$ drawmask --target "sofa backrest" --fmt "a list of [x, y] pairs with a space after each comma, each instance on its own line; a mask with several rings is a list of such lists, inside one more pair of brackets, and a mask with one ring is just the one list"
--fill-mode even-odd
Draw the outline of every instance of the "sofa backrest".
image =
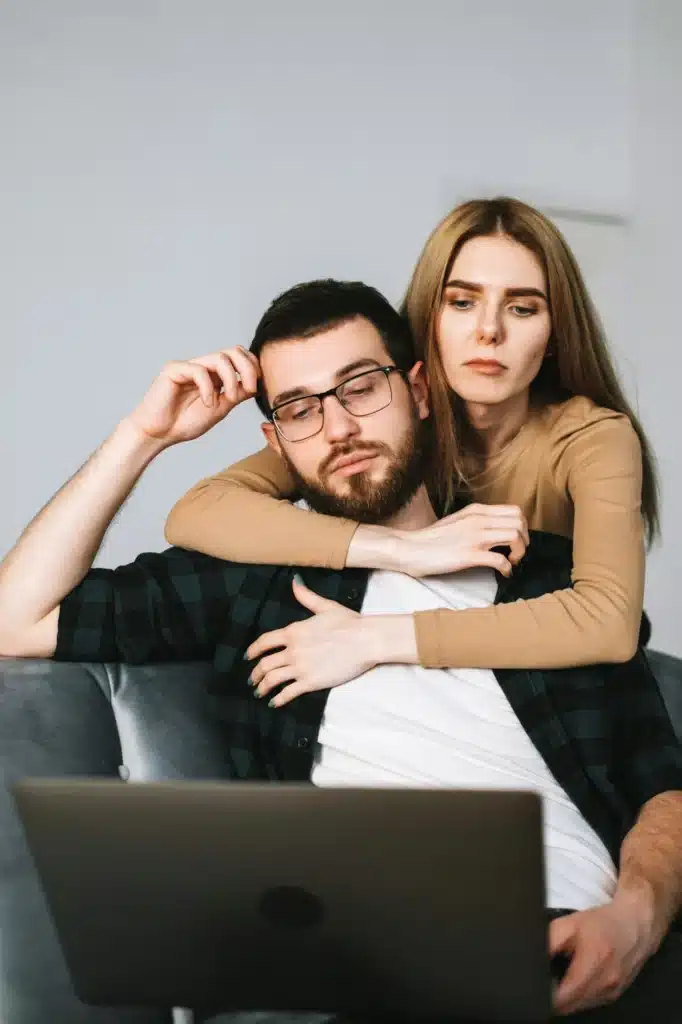
[[221, 778], [230, 775], [225, 746], [209, 712], [205, 681], [211, 676], [209, 667], [201, 664], [132, 668], [104, 665], [70, 665], [44, 661], [2, 659], [0, 663], [0, 935], [0, 1023], [9, 1024], [172, 1024], [170, 1007], [152, 1011], [90, 1008], [75, 999], [45, 902], [7, 786], [20, 777], [78, 775], [149, 780], [177, 778]]

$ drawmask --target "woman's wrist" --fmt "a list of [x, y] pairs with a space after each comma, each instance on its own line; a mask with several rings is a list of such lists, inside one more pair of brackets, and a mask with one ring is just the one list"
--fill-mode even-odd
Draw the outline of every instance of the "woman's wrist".
[[346, 558], [346, 568], [363, 568], [400, 571], [400, 560], [401, 532], [387, 527], [361, 524], [354, 533], [349, 546]]
[[361, 615], [360, 621], [361, 641], [367, 653], [367, 661], [369, 665], [390, 664], [419, 664], [414, 617], [410, 614], [376, 615]]

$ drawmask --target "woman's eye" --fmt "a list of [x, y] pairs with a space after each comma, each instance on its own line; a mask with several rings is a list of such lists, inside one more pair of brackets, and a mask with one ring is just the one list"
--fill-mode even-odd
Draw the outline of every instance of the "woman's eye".
[[518, 305], [514, 305], [509, 308], [518, 316], [523, 317], [528, 317], [534, 315], [538, 310], [534, 307], [529, 307]]
[[449, 304], [454, 308], [458, 310], [466, 310], [472, 307], [474, 301], [470, 299], [457, 298], [449, 299]]

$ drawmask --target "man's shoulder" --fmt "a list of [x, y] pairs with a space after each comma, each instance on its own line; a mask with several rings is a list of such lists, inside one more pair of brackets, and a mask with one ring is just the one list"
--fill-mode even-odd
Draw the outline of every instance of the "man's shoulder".
[[[162, 568], [166, 567], [170, 571], [176, 570], [181, 571], [185, 569], [194, 571], [215, 572], [242, 572], [246, 570], [261, 575], [271, 575], [278, 570], [286, 567], [256, 563], [241, 563], [215, 557], [195, 550], [175, 546], [171, 546], [159, 551], [148, 551], [139, 553], [130, 565], [138, 565]], [[121, 571], [127, 569], [128, 565], [120, 565], [116, 571]]]
[[[118, 587], [128, 585], [132, 587], [166, 585], [176, 592], [183, 595], [195, 589], [197, 598], [233, 594], [247, 590], [254, 593], [269, 589], [282, 573], [292, 574], [296, 570], [289, 567], [256, 563], [242, 563], [225, 560], [193, 550], [174, 546], [158, 551], [148, 551], [138, 554], [131, 563], [117, 566], [114, 570], [99, 570], [105, 577], [111, 573], [112, 581], [118, 581]], [[90, 577], [97, 575], [97, 570], [91, 570]]]
[[506, 602], [519, 599], [529, 599], [572, 586], [572, 572], [573, 564], [572, 541], [565, 537], [544, 531], [530, 530], [529, 535], [530, 541], [523, 559], [515, 568], [512, 577], [508, 580], [502, 579], [498, 594], [498, 600]]

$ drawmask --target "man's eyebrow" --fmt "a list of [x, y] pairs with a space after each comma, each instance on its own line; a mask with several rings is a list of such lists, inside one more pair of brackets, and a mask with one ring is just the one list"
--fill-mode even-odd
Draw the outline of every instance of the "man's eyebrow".
[[[547, 296], [542, 290], [532, 287], [517, 287], [505, 289], [505, 296], [509, 298], [528, 297], [537, 297], [547, 301]], [[451, 279], [445, 284], [445, 289], [452, 288], [458, 288], [476, 293], [483, 291], [483, 287], [479, 283], [470, 282], [459, 279]]]
[[[355, 372], [360, 372], [365, 369], [377, 368], [383, 364], [372, 358], [366, 357], [347, 364], [336, 371], [335, 375], [335, 379], [340, 382], [347, 377]], [[311, 389], [301, 386], [280, 392], [271, 403], [271, 409], [285, 402], [310, 395], [315, 393]]]

